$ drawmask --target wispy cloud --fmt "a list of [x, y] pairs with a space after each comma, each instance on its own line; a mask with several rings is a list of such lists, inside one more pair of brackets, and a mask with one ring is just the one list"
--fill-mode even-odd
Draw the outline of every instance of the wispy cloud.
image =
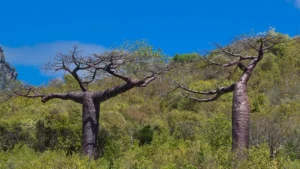
[[300, 9], [300, 0], [287, 0], [287, 2], [291, 2], [295, 4], [296, 8]]
[[56, 55], [56, 53], [60, 52], [64, 53], [70, 51], [74, 45], [78, 45], [80, 49], [84, 50], [83, 54], [87, 54], [86, 55], [94, 53], [98, 53], [102, 52], [106, 50], [104, 46], [93, 44], [87, 44], [75, 41], [55, 41], [57, 42], [38, 44], [30, 46], [12, 47], [6, 46], [2, 46], [5, 53], [6, 60], [10, 63], [14, 65], [38, 66], [40, 67], [41, 66], [47, 62], [52, 57]]
[[296, 0], [295, 3], [296, 7], [300, 9], [300, 0]]

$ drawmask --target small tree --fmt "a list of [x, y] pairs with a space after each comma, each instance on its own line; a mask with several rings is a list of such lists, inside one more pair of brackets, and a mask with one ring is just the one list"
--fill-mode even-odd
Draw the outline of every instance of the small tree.
[[267, 143], [269, 148], [270, 156], [271, 159], [275, 159], [277, 153], [291, 140], [294, 140], [291, 142], [295, 142], [296, 138], [294, 137], [300, 137], [299, 136], [296, 129], [299, 127], [296, 121], [298, 120], [296, 116], [286, 115], [275, 108], [271, 107], [268, 113], [263, 115], [259, 114], [254, 115], [252, 122], [251, 120], [251, 125], [250, 136], [251, 144], [256, 146], [259, 147], [262, 143]]
[[[164, 65], [163, 54], [159, 51], [155, 51], [150, 47], [142, 43], [133, 45], [129, 45], [107, 52], [99, 54], [95, 54], [85, 57], [80, 55], [81, 51], [75, 46], [73, 50], [66, 54], [57, 54], [52, 61], [45, 65], [45, 70], [61, 71], [61, 70], [71, 75], [76, 81], [81, 91], [77, 91], [64, 93], [42, 93], [36, 88], [29, 86], [24, 86], [18, 90], [14, 90], [12, 95], [16, 96], [20, 96], [28, 98], [40, 98], [43, 103], [53, 99], [70, 100], [80, 104], [82, 104], [82, 134], [83, 140], [82, 144], [83, 150], [83, 154], [88, 156], [91, 158], [95, 157], [97, 142], [97, 136], [99, 128], [100, 103], [105, 101], [136, 87], [145, 87], [157, 78], [157, 76], [167, 69]], [[94, 80], [100, 80], [110, 76], [123, 80], [124, 83], [102, 91], [90, 91], [88, 87]], [[130, 77], [126, 75], [132, 75]]]
[[[186, 97], [198, 102], [210, 102], [214, 101], [218, 99], [223, 95], [228, 93], [233, 92], [232, 109], [232, 151], [240, 153], [249, 147], [249, 138], [250, 116], [250, 106], [247, 91], [247, 84], [256, 66], [263, 58], [266, 51], [271, 48], [275, 45], [279, 43], [280, 39], [273, 31], [269, 31], [269, 32], [253, 36], [254, 37], [244, 37], [235, 41], [232, 45], [226, 47], [222, 47], [216, 43], [217, 50], [211, 52], [209, 57], [201, 57], [201, 60], [207, 64], [203, 67], [214, 66], [222, 68], [235, 67], [234, 71], [227, 78], [229, 79], [238, 68], [241, 70], [241, 74], [238, 79], [228, 86], [224, 87], [218, 87], [217, 89], [209, 91], [200, 91], [194, 90], [182, 85], [177, 83], [178, 87], [187, 92]], [[222, 57], [228, 56], [231, 60], [229, 62], [221, 63], [213, 59]], [[196, 95], [200, 95], [213, 96], [211, 97], [201, 98], [190, 95], [192, 94]], [[248, 55], [248, 53], [252, 54], [256, 52], [257, 54], [256, 56]]]

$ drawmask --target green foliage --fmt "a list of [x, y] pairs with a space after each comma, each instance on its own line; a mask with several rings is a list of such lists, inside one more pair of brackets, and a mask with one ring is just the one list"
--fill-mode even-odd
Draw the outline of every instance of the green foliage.
[[[198, 103], [185, 98], [179, 90], [171, 92], [174, 88], [163, 78], [159, 79], [145, 89], [134, 89], [101, 104], [100, 113], [100, 129], [98, 135], [99, 140], [97, 160], [90, 160], [85, 157], [81, 156], [81, 105], [67, 101], [53, 100], [43, 104], [37, 99], [15, 98], [0, 104], [0, 168], [122, 168], [126, 169], [153, 168], [187, 168], [194, 169], [198, 168], [229, 169], [234, 167], [252, 169], [261, 168], [265, 169], [294, 168], [300, 168], [300, 132], [299, 128], [300, 114], [300, 92], [299, 88], [300, 76], [300, 42], [292, 40], [283, 45], [279, 45], [264, 55], [266, 56], [257, 66], [249, 82], [249, 97], [251, 104], [251, 146], [248, 152], [248, 158], [240, 162], [237, 157], [231, 153], [231, 104], [232, 94], [225, 95], [215, 102], [209, 103]], [[175, 77], [185, 83], [187, 87], [197, 90], [206, 90], [230, 84], [237, 78], [238, 71], [227, 80], [223, 78], [234, 70], [227, 71], [222, 69], [212, 68], [198, 69], [204, 64], [194, 62], [192, 66], [185, 64], [168, 76]], [[75, 81], [70, 76], [65, 76], [63, 81], [53, 81], [47, 87], [43, 88], [44, 92], [61, 92], [72, 91], [78, 87]], [[91, 84], [90, 89], [101, 90], [109, 86], [121, 83], [105, 76], [101, 81]], [[188, 60], [197, 58], [196, 54], [177, 55], [174, 61], [188, 63]], [[136, 51], [143, 52], [146, 59], [149, 53], [161, 57], [161, 51], [154, 51], [149, 45], [148, 48], [140, 48]], [[270, 159], [271, 145], [274, 150], [275, 157]], [[210, 55], [216, 61], [225, 61], [217, 56]], [[197, 68], [192, 71], [187, 68]], [[142, 67], [145, 65], [134, 65]]]
[[176, 54], [173, 58], [174, 61], [178, 63], [190, 62], [200, 57], [200, 55], [196, 53], [192, 53], [190, 54]]
[[212, 118], [207, 120], [205, 127], [206, 132], [205, 133], [205, 137], [210, 145], [215, 149], [217, 150], [223, 147], [230, 147], [231, 145], [231, 124], [230, 119], [222, 114], [219, 114]]
[[147, 144], [151, 143], [151, 142], [153, 138], [153, 128], [152, 130], [150, 125], [148, 125], [144, 126], [141, 130], [138, 131], [137, 138], [140, 142], [138, 143], [141, 145]]

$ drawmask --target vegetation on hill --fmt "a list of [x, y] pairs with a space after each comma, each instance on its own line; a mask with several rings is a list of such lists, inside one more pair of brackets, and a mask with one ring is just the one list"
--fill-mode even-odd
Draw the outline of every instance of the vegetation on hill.
[[[178, 67], [149, 84], [146, 89], [134, 88], [129, 91], [102, 103], [100, 107], [100, 128], [98, 132], [98, 154], [100, 158], [92, 162], [86, 157], [81, 155], [82, 131], [82, 105], [69, 101], [52, 100], [44, 104], [40, 104], [40, 99], [29, 99], [21, 97], [17, 97], [0, 104], [0, 168], [143, 168], [233, 168], [300, 168], [300, 75], [300, 38], [291, 38], [283, 45], [277, 45], [264, 54], [264, 59], [257, 64], [248, 83], [248, 95], [251, 109], [250, 128], [250, 146], [247, 159], [240, 160], [231, 152], [232, 146], [231, 126], [232, 94], [224, 95], [214, 102], [204, 103], [196, 102], [188, 98], [179, 90], [174, 90], [176, 87], [170, 78], [194, 90], [206, 90], [230, 84], [239, 77], [240, 70], [229, 79], [223, 80], [233, 70], [213, 67], [206, 67], [204, 62], [198, 61], [198, 56], [186, 54], [176, 56], [178, 62]], [[48, 93], [72, 91], [77, 88], [77, 82], [69, 75], [65, 75], [63, 81], [54, 80], [41, 90]], [[103, 78], [90, 84], [91, 89], [100, 91], [112, 86], [118, 85], [121, 81], [108, 77]], [[225, 61], [220, 57], [214, 56], [214, 61]]]

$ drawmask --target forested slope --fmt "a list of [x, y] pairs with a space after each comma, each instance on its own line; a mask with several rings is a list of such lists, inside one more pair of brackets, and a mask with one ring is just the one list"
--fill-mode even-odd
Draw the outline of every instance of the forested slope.
[[[251, 127], [249, 157], [242, 161], [237, 161], [231, 151], [231, 114], [232, 94], [225, 95], [215, 102], [205, 103], [198, 103], [189, 99], [179, 90], [174, 90], [175, 86], [172, 80], [179, 82], [193, 89], [209, 89], [216, 86], [228, 84], [238, 77], [235, 73], [228, 81], [223, 78], [234, 70], [211, 67], [204, 67], [202, 62], [187, 62], [198, 57], [193, 54], [177, 55], [175, 61], [179, 64], [177, 68], [160, 77], [145, 89], [137, 88], [102, 103], [100, 109], [100, 129], [99, 133], [100, 141], [99, 145], [101, 153], [96, 161], [90, 161], [85, 157], [81, 156], [81, 117], [81, 105], [67, 101], [55, 100], [42, 104], [39, 99], [29, 99], [18, 97], [0, 104], [0, 168], [143, 168], [231, 168], [235, 165], [239, 168], [300, 168], [300, 54], [300, 38], [295, 38], [282, 45], [278, 45], [267, 53], [262, 61], [258, 65], [250, 78], [248, 91], [251, 104]], [[77, 83], [69, 76], [65, 76], [64, 81], [54, 80], [44, 88], [45, 92], [62, 92], [77, 90]], [[119, 84], [119, 81], [108, 77], [92, 84], [91, 89], [104, 89], [108, 86]]]

